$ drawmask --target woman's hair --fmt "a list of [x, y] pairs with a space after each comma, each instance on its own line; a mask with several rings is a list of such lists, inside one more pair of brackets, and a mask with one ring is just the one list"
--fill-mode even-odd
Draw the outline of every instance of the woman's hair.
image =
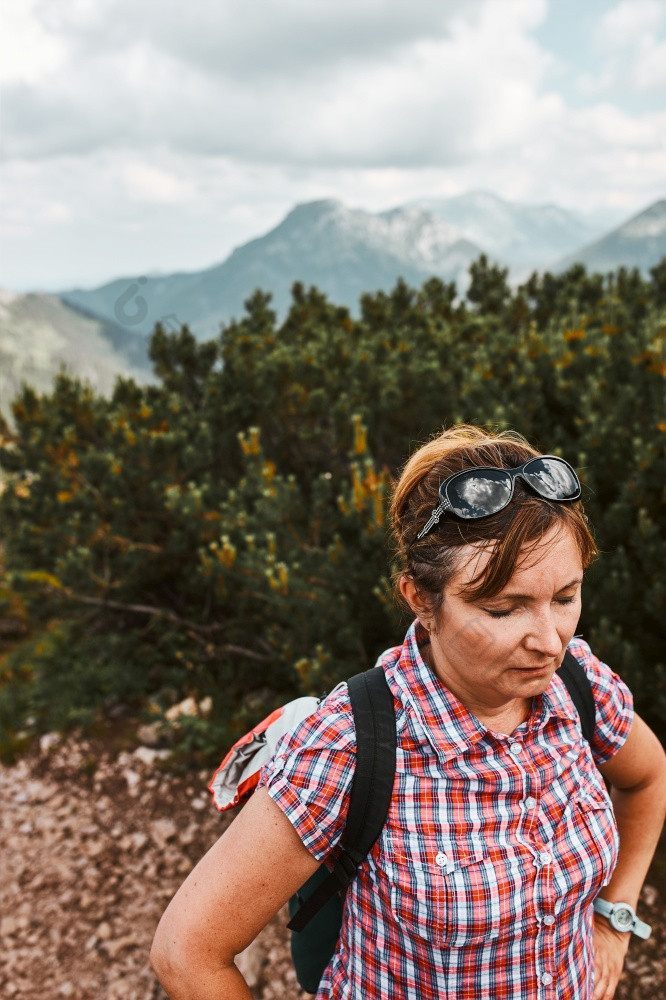
[[449, 475], [477, 466], [515, 468], [539, 454], [522, 435], [512, 431], [493, 433], [472, 425], [457, 425], [439, 434], [416, 451], [407, 462], [394, 488], [390, 511], [399, 565], [393, 577], [400, 601], [399, 582], [403, 575], [409, 576], [430, 612], [437, 613], [442, 602], [444, 589], [458, 567], [458, 549], [467, 544], [491, 545], [491, 556], [483, 569], [468, 583], [463, 592], [471, 600], [487, 600], [502, 591], [512, 577], [519, 558], [533, 549], [552, 528], [568, 529], [577, 543], [583, 567], [587, 567], [598, 553], [580, 501], [570, 503], [552, 502], [537, 497], [517, 478], [512, 500], [503, 510], [486, 518], [464, 521], [445, 515], [425, 537], [418, 541], [417, 536], [439, 503], [438, 487]]

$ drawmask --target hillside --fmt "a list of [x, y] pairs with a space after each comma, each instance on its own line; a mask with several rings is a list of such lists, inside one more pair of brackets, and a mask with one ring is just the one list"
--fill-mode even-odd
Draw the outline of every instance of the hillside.
[[482, 248], [491, 257], [509, 267], [514, 281], [535, 270], [540, 271], [549, 267], [555, 260], [599, 235], [599, 227], [582, 217], [553, 204], [537, 205], [525, 205], [503, 199], [489, 192], [477, 191], [449, 198], [417, 200], [414, 205], [447, 222], [451, 227]]
[[559, 261], [555, 269], [559, 271], [565, 270], [574, 263], [583, 263], [589, 271], [604, 273], [612, 271], [621, 266], [638, 268], [645, 275], [666, 253], [666, 198], [656, 202], [602, 238], [588, 245]]
[[7, 414], [12, 400], [24, 381], [40, 392], [50, 389], [55, 374], [62, 368], [85, 379], [98, 392], [108, 394], [117, 375], [136, 375], [145, 379], [149, 375], [146, 341], [144, 337], [83, 313], [69, 306], [56, 296], [38, 293], [18, 294], [0, 290], [0, 412]]

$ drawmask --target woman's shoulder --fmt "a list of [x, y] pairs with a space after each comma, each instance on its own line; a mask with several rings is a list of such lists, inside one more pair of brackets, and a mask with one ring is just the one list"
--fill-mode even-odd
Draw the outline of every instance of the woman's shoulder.
[[276, 747], [275, 757], [292, 754], [298, 750], [332, 753], [348, 752], [355, 749], [356, 739], [353, 715], [346, 682], [342, 682], [320, 701], [314, 712], [301, 721], [298, 725], [284, 735]]
[[266, 787], [270, 796], [287, 816], [310, 853], [320, 861], [327, 856], [340, 839], [345, 824], [349, 792], [355, 769], [356, 742], [353, 718], [346, 684], [341, 684], [319, 703], [315, 711], [282, 737], [272, 757], [262, 768], [259, 784]]
[[606, 761], [620, 749], [629, 734], [633, 719], [633, 697], [626, 683], [611, 667], [594, 654], [588, 643], [577, 636], [568, 644], [568, 651], [574, 655], [583, 668], [590, 682], [595, 704], [595, 732], [592, 747], [593, 753], [598, 764]]
[[582, 637], [576, 636], [569, 642], [567, 649], [575, 657], [582, 667], [594, 690], [598, 688], [602, 692], [608, 692], [611, 688], [619, 683], [626, 687], [625, 683], [619, 675], [606, 663], [599, 658], [592, 650], [589, 644]]

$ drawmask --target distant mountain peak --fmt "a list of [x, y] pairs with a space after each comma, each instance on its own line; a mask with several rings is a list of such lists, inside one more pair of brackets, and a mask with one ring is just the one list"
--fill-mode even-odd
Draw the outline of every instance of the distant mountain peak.
[[646, 273], [666, 255], [666, 199], [660, 199], [596, 241], [588, 244], [559, 261], [555, 269], [559, 271], [565, 270], [576, 263], [583, 263], [589, 270], [607, 273], [621, 266], [634, 267]]
[[661, 199], [651, 205], [618, 228], [616, 232], [621, 233], [630, 238], [657, 237], [666, 232], [666, 199]]
[[314, 218], [327, 217], [349, 211], [340, 200], [332, 198], [325, 198], [296, 204], [287, 214], [281, 224], [285, 224], [293, 221], [304, 222], [310, 221]]

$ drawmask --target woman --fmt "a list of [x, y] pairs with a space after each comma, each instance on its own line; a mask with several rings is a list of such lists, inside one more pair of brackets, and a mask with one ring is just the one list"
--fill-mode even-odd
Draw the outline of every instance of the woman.
[[[402, 569], [397, 578], [400, 595], [415, 617], [402, 646], [387, 651], [380, 660], [395, 700], [398, 739], [395, 790], [384, 830], [347, 892], [340, 944], [322, 979], [318, 998], [385, 1000], [477, 1000], [481, 998], [611, 1000], [631, 937], [591, 907], [596, 897], [634, 907], [659, 836], [666, 803], [666, 761], [656, 737], [634, 713], [628, 687], [574, 635], [580, 612], [583, 571], [596, 553], [579, 501], [580, 485], [573, 469], [560, 459], [540, 456], [517, 434], [492, 435], [464, 425], [445, 432], [421, 448], [408, 462], [393, 493], [392, 518]], [[172, 1000], [240, 1000], [251, 996], [233, 960], [334, 848], [343, 832], [354, 761], [355, 737], [346, 685], [341, 685], [283, 742], [262, 775], [262, 786], [183, 884], [162, 918], [150, 957]], [[591, 747], [582, 737], [577, 711], [556, 671], [568, 646], [582, 664], [593, 686], [597, 726]], [[612, 807], [602, 778], [614, 786]]]

